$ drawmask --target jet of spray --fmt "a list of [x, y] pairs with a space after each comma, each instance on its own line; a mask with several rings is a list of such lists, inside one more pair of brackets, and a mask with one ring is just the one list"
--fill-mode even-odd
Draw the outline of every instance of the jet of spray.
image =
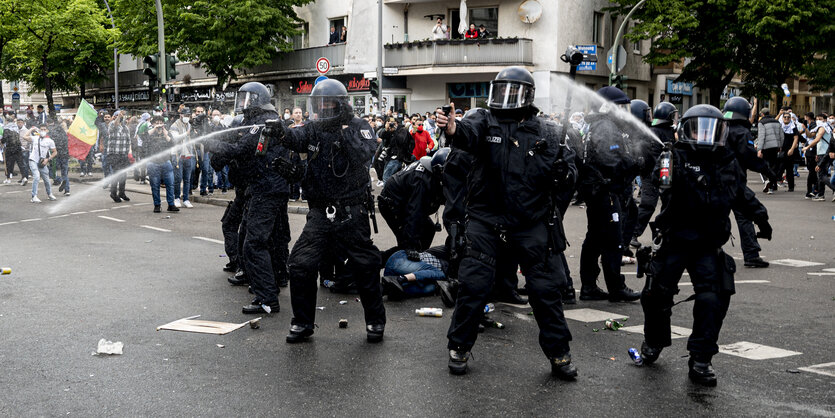
[[100, 190], [95, 186], [101, 186], [109, 182], [120, 175], [125, 174], [135, 169], [146, 165], [150, 162], [162, 160], [171, 156], [172, 148], [180, 146], [187, 146], [200, 143], [207, 140], [220, 136], [229, 134], [230, 132], [247, 129], [258, 126], [263, 126], [263, 124], [257, 125], [258, 124], [230, 128], [206, 134], [189, 140], [185, 142], [177, 143], [172, 142], [171, 148], [150, 156], [146, 157], [139, 161], [92, 184], [92, 186], [63, 200], [54, 206], [48, 207], [47, 212], [51, 214], [56, 214], [70, 209], [76, 206], [80, 203], [88, 196]]

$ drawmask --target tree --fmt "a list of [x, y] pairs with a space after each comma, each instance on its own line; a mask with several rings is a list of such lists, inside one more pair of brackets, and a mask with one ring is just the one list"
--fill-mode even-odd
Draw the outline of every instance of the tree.
[[[739, 75], [745, 83], [744, 91], [751, 94], [766, 95], [779, 90], [779, 86], [786, 78], [804, 73], [804, 54], [820, 50], [833, 29], [823, 21], [818, 25], [809, 24], [812, 16], [831, 16], [831, 0], [786, 0], [779, 2], [764, 0], [649, 0], [633, 16], [637, 23], [626, 37], [633, 40], [652, 39], [652, 45], [649, 54], [644, 57], [644, 61], [656, 65], [665, 65], [678, 62], [686, 63], [678, 80], [692, 82], [702, 88], [710, 89], [709, 102], [718, 107], [722, 91], [735, 76]], [[618, 5], [609, 9], [618, 14], [625, 14], [637, 1], [609, 0]]]
[[[14, 13], [16, 9], [16, 4], [4, 1], [0, 3], [0, 80], [17, 80], [15, 68], [12, 64], [12, 57], [10, 51], [5, 47], [20, 34], [20, 27], [19, 22]], [[4, 99], [3, 95], [2, 84], [0, 84], [0, 108], [4, 107]]]
[[[293, 7], [307, 4], [312, 0], [269, 0], [265, 1], [239, 0], [190, 1], [186, 0], [172, 0], [163, 2], [163, 12], [165, 20], [165, 41], [167, 51], [175, 51], [180, 60], [197, 60], [208, 73], [217, 77], [217, 87], [221, 88], [227, 81], [236, 79], [242, 70], [267, 63], [283, 51], [291, 49], [290, 37], [299, 33], [297, 28], [298, 19]], [[139, 56], [157, 53], [156, 18], [153, 2], [138, 0], [116, 0], [113, 10], [118, 27], [124, 28], [119, 46], [120, 50]]]
[[109, 50], [118, 33], [107, 27], [108, 22], [102, 7], [93, 0], [43, 0], [29, 2], [19, 2], [15, 14], [21, 22], [23, 34], [9, 43], [13, 53], [14, 65], [26, 81], [35, 89], [45, 93], [49, 113], [54, 117], [55, 111], [53, 95], [55, 90], [73, 90], [80, 84], [87, 81], [93, 81], [103, 75], [97, 69], [109, 67], [112, 63], [112, 54], [96, 54], [96, 50]]

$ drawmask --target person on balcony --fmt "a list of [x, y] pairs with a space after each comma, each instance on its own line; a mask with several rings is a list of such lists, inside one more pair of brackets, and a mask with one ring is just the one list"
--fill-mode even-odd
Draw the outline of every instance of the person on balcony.
[[336, 32], [335, 27], [336, 26], [331, 25], [330, 28], [330, 32], [328, 45], [330, 45], [335, 44], [339, 42], [339, 33]]
[[478, 39], [479, 37], [479, 32], [476, 28], [475, 24], [471, 23], [468, 30], [466, 31], [465, 36], [466, 39]]
[[487, 30], [483, 24], [479, 26], [478, 31], [478, 38], [481, 39], [492, 38], [493, 34]]
[[443, 19], [439, 17], [435, 26], [432, 31], [432, 35], [434, 40], [444, 40], [448, 38], [448, 31], [447, 26], [442, 23]]

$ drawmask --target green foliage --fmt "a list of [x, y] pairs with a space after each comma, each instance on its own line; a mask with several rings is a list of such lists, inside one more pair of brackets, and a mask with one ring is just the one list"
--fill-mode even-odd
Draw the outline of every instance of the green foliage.
[[[834, 6], [832, 0], [648, 0], [633, 16], [636, 24], [626, 37], [633, 40], [652, 39], [652, 48], [643, 61], [656, 65], [664, 65], [684, 61], [685, 65], [679, 80], [692, 82], [701, 87], [711, 89], [711, 104], [718, 105], [720, 94], [734, 76], [740, 75], [745, 83], [745, 93], [766, 95], [774, 91], [786, 79], [795, 75], [809, 75], [815, 85], [835, 85], [830, 63], [822, 64], [810, 58], [823, 49], [833, 30], [831, 19]], [[624, 16], [638, 1], [609, 0], [616, 5], [608, 9]]]
[[[293, 7], [306, 4], [312, 0], [216, 0], [212, 1], [167, 0], [162, 2], [165, 21], [165, 41], [167, 53], [175, 52], [181, 61], [197, 60], [207, 72], [218, 78], [218, 86], [236, 77], [241, 70], [268, 63], [282, 51], [292, 49], [287, 38], [298, 33], [296, 27], [298, 20]], [[156, 17], [153, 1], [143, 0], [115, 0], [113, 9], [117, 19], [117, 27], [123, 28], [120, 49], [139, 56], [151, 54], [158, 51]]]

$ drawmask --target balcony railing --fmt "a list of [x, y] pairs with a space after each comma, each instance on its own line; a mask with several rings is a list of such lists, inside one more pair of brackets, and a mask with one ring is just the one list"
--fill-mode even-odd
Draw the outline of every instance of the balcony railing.
[[449, 66], [508, 65], [512, 64], [521, 65], [533, 65], [532, 39], [519, 38], [502, 39], [462, 40], [415, 41], [410, 43], [390, 44], [385, 45], [385, 66], [403, 69], [428, 67]]
[[271, 63], [254, 67], [248, 70], [249, 73], [316, 73], [316, 62], [319, 58], [323, 57], [327, 58], [330, 63], [331, 70], [344, 67], [345, 58], [345, 44], [334, 44], [334, 45], [314, 47], [295, 50], [278, 55]]

